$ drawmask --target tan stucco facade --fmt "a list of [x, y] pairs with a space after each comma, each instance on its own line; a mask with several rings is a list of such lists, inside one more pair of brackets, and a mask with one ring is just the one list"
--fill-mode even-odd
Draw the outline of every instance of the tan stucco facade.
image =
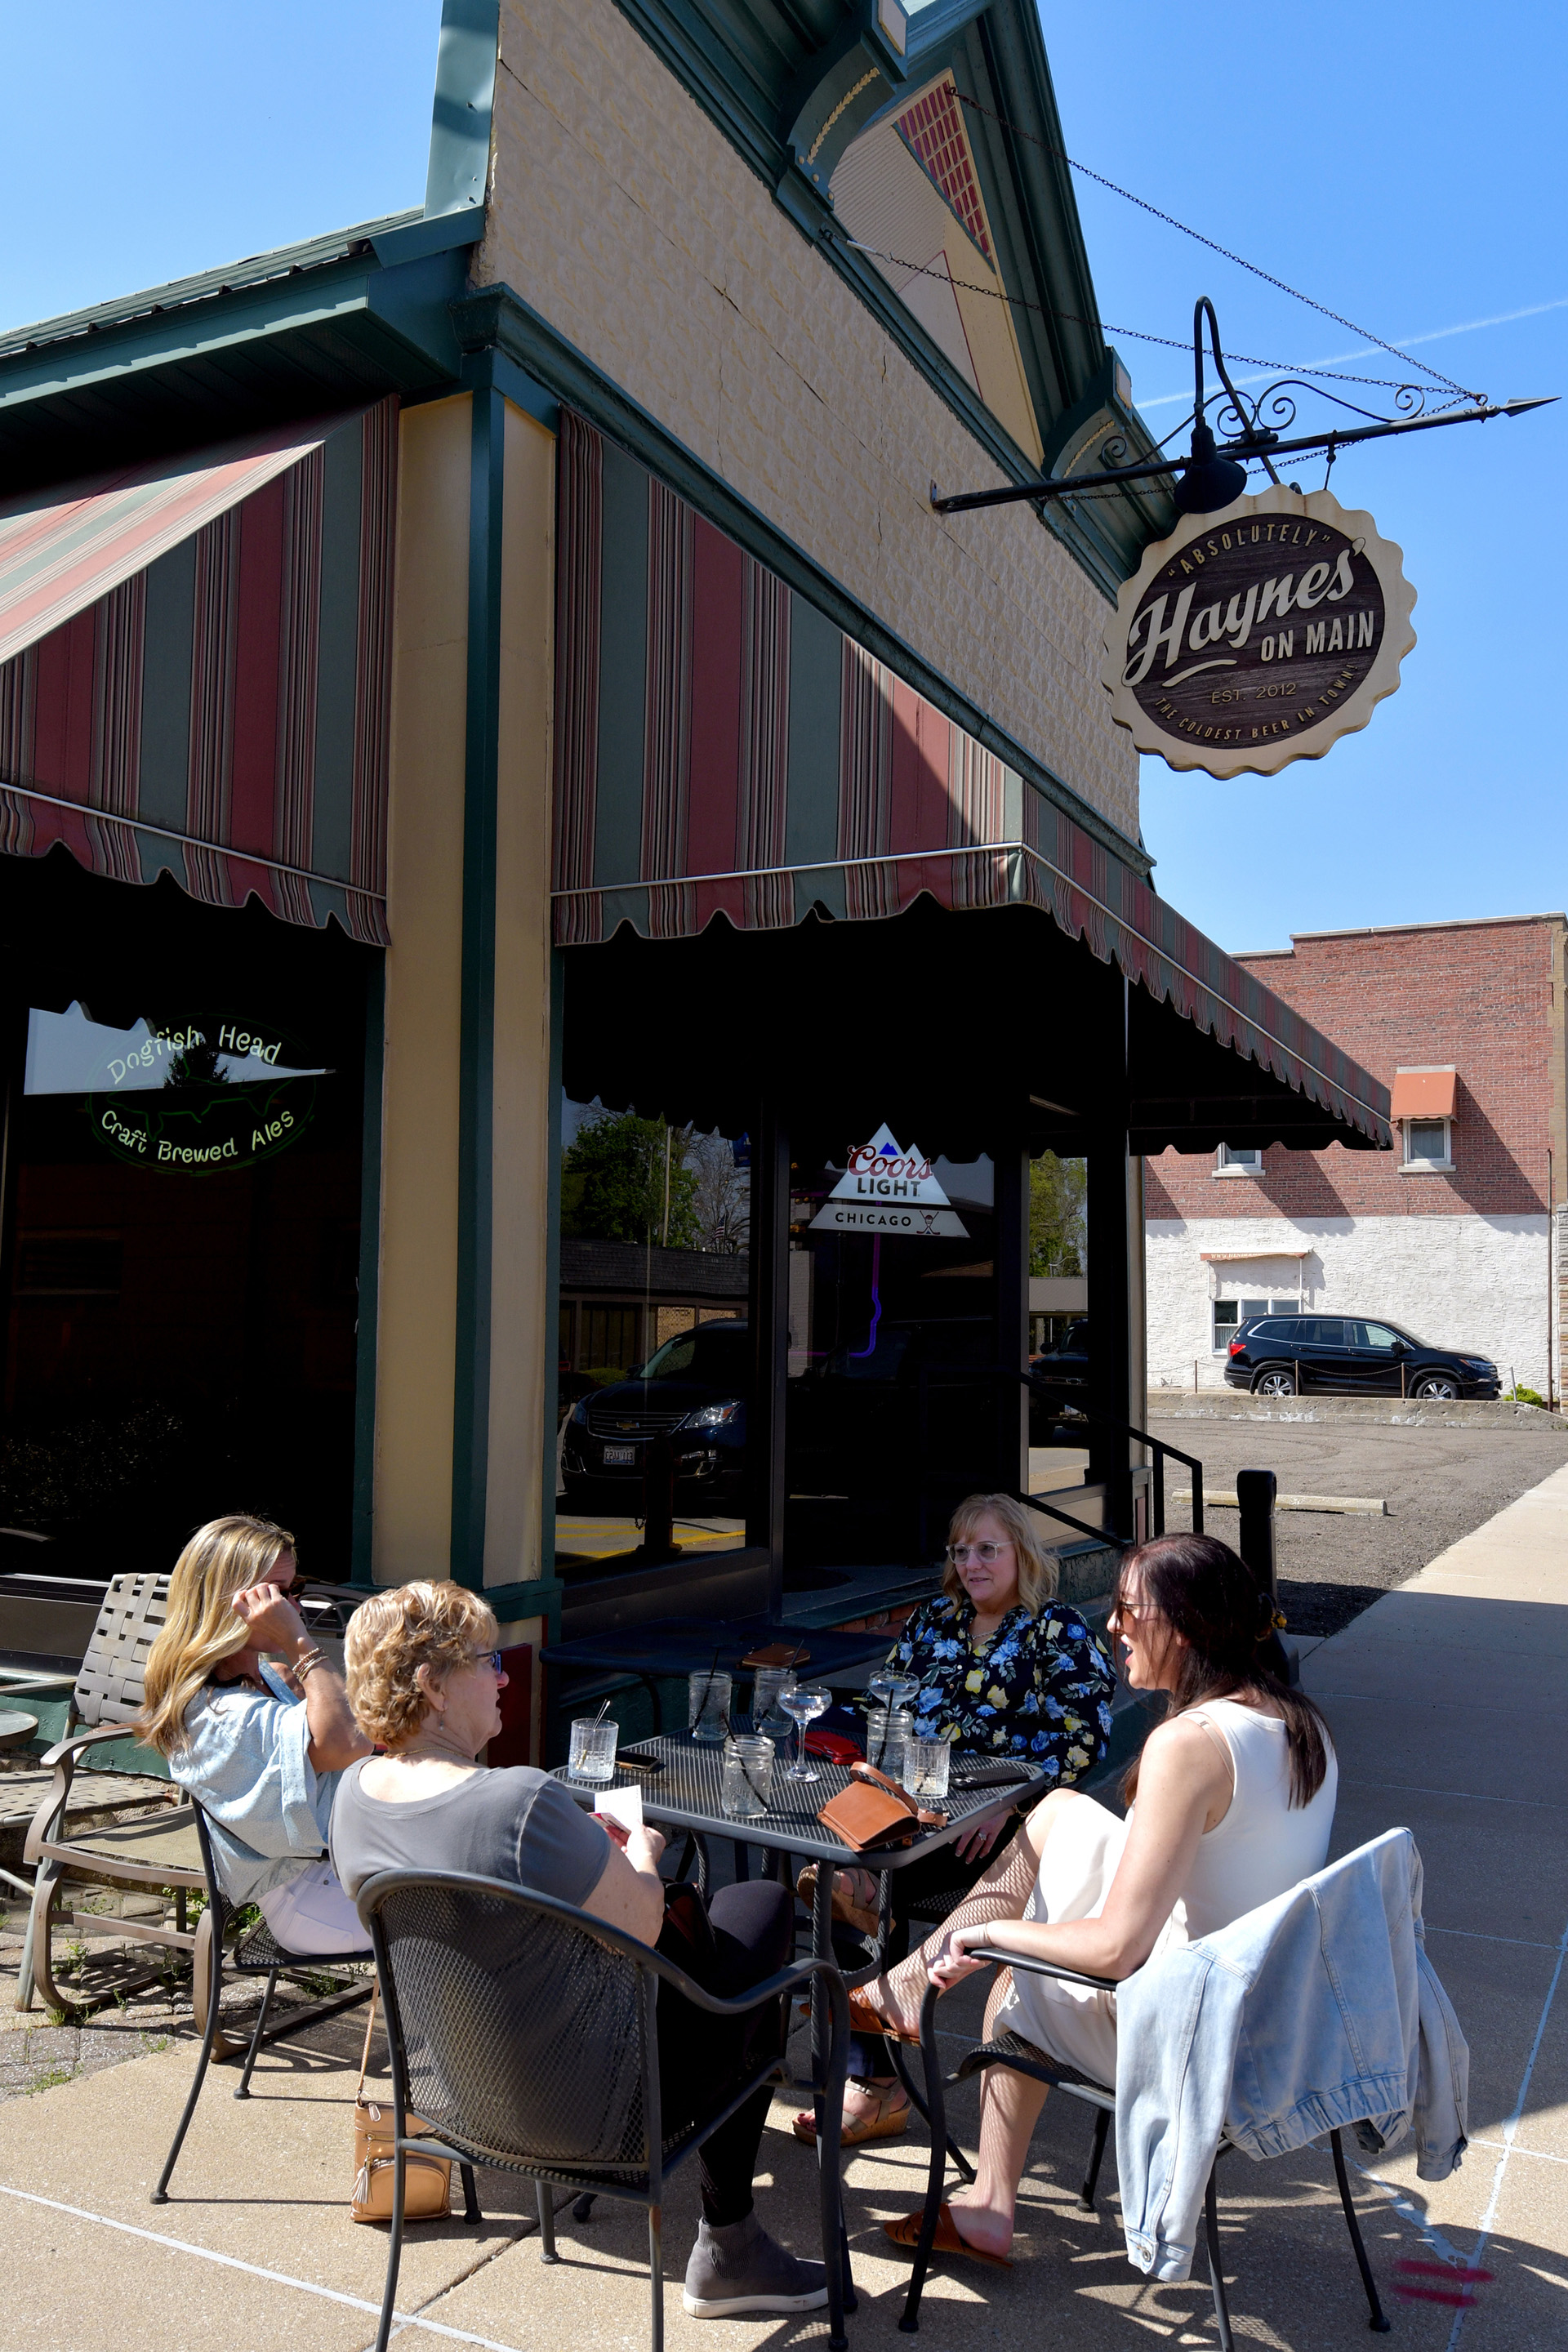
[[1082, 569], [1031, 513], [1016, 509], [943, 519], [931, 511], [929, 488], [983, 488], [1001, 478], [962, 425], [610, 0], [502, 0], [489, 209], [474, 280], [508, 286], [842, 586], [1129, 838], [1137, 838], [1137, 755], [1110, 719], [1099, 679], [1108, 605]]

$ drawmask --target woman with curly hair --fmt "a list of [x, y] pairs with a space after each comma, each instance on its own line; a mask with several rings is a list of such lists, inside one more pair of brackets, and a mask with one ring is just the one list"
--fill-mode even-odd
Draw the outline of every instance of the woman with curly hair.
[[[494, 1614], [477, 1594], [451, 1583], [418, 1581], [374, 1594], [353, 1615], [345, 1643], [349, 1695], [362, 1728], [384, 1751], [347, 1771], [334, 1807], [331, 1845], [343, 1886], [354, 1895], [376, 1873], [395, 1869], [448, 1871], [510, 1882], [571, 1905], [658, 1948], [711, 1993], [733, 1998], [787, 1965], [793, 1940], [793, 1906], [786, 1890], [771, 1881], [725, 1887], [705, 1906], [692, 1888], [666, 1886], [658, 1868], [665, 1840], [650, 1826], [626, 1832], [582, 1811], [562, 1784], [531, 1767], [483, 1769], [477, 1759], [500, 1727], [499, 1696], [505, 1685]], [[684, 2309], [699, 2318], [816, 2310], [828, 2299], [823, 2265], [797, 2259], [760, 2226], [751, 2189], [771, 2096], [765, 2084], [710, 2135], [698, 2154], [703, 2218], [685, 2277]], [[768, 2004], [740, 2027], [697, 2010], [663, 1984], [656, 2008], [661, 2100], [667, 2131], [722, 2103], [726, 2088], [777, 2051], [777, 2004]]]
[[296, 1574], [294, 1538], [287, 1530], [256, 1516], [232, 1515], [202, 1527], [184, 1547], [171, 1574], [165, 1622], [148, 1655], [137, 1735], [167, 1759], [173, 1779], [200, 1801], [207, 1815], [219, 1877], [230, 1902], [257, 1904], [275, 1937], [287, 1949], [322, 1956], [363, 1948], [363, 1929], [324, 1856], [331, 1809], [342, 1770], [370, 1748], [353, 1720], [343, 1682], [311, 1640], [289, 1595]]

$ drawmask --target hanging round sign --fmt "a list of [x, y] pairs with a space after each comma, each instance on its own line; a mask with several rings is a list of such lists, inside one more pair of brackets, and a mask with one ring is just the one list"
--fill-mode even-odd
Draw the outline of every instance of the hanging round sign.
[[1365, 727], [1377, 702], [1397, 688], [1401, 660], [1416, 641], [1409, 618], [1416, 597], [1403, 573], [1401, 550], [1379, 536], [1370, 514], [1343, 509], [1330, 493], [1272, 487], [1215, 513], [1186, 518], [1176, 534], [1148, 548], [1137, 574], [1121, 588], [1102, 676], [1117, 722], [1129, 728], [1139, 751], [1158, 753], [1177, 770], [1201, 769], [1222, 778], [1247, 772], [1273, 774], [1295, 759], [1321, 757], [1341, 736]]

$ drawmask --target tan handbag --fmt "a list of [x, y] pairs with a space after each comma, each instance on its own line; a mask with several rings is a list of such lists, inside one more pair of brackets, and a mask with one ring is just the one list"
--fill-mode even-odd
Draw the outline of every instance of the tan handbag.
[[921, 1830], [946, 1826], [947, 1815], [921, 1809], [899, 1784], [872, 1766], [859, 1762], [852, 1768], [851, 1782], [819, 1810], [816, 1819], [854, 1851], [863, 1853], [906, 1843]]
[[[390, 2221], [394, 2211], [395, 2112], [390, 2099], [384, 2104], [365, 2100], [364, 2086], [379, 1989], [373, 1992], [354, 2110], [354, 2175], [350, 2214], [355, 2222]], [[451, 2161], [410, 2154], [405, 2160], [405, 2221], [449, 2217]], [[411, 2111], [407, 2116], [407, 2136], [424, 2135], [431, 2127]]]

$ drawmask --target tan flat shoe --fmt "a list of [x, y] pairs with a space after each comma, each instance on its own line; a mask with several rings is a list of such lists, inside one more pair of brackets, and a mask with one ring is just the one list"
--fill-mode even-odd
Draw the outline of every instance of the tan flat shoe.
[[[878, 2110], [871, 2115], [843, 2122], [839, 2143], [844, 2148], [901, 2136], [907, 2127], [910, 2102], [895, 2083], [879, 2092]], [[792, 2127], [795, 2137], [815, 2147], [817, 2137], [815, 2112], [807, 2111], [795, 2116]], [[898, 2103], [889, 2106], [889, 2099]]]
[[852, 2032], [878, 2035], [912, 2046], [920, 2046], [920, 2032], [900, 2026], [882, 2017], [867, 1999], [863, 1989], [854, 1988], [847, 1994], [849, 2027]]
[[[975, 2247], [962, 2238], [952, 2219], [951, 2207], [945, 2201], [940, 2208], [932, 2246], [932, 2252], [963, 2256], [985, 2265], [1007, 2270], [1014, 2266], [1010, 2257], [994, 2254]], [[884, 2224], [887, 2236], [893, 2244], [911, 2253], [918, 2249], [922, 2215], [918, 2210]]]
[[[832, 1917], [855, 1927], [861, 1935], [876, 1935], [879, 1923], [879, 1913], [875, 1906], [869, 1908], [857, 1903], [844, 1886], [844, 1874], [836, 1872], [831, 1903]], [[817, 1885], [816, 1865], [808, 1865], [800, 1873], [795, 1885], [796, 1895], [808, 1910], [814, 1909]]]

